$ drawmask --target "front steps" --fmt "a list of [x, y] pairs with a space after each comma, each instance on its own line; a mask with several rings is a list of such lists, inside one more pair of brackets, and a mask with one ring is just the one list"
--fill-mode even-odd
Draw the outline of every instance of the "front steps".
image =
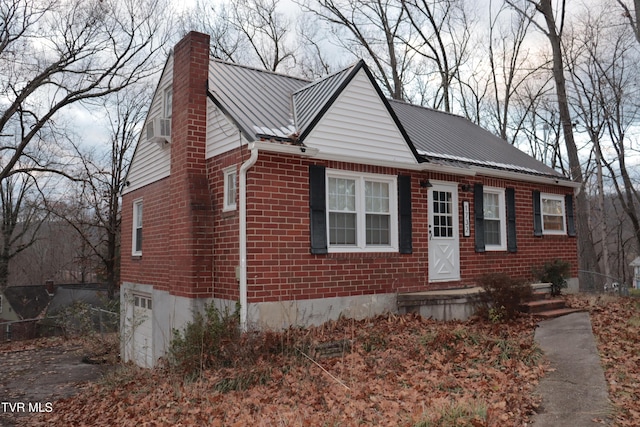
[[[445, 321], [452, 320], [466, 320], [474, 314], [478, 304], [481, 300], [482, 288], [478, 287], [469, 287], [456, 289], [403, 293], [397, 295], [397, 305], [399, 314], [412, 313], [417, 313], [426, 318]], [[544, 318], [552, 318], [583, 310], [567, 308], [563, 299], [550, 297], [550, 284], [544, 283], [531, 284], [533, 295], [531, 300], [520, 305], [521, 312]]]
[[581, 310], [567, 307], [564, 299], [551, 296], [551, 290], [550, 285], [546, 284], [532, 284], [533, 291], [531, 300], [520, 305], [520, 310], [521, 312], [548, 319], [549, 318], [553, 318], [572, 313], [583, 311]]

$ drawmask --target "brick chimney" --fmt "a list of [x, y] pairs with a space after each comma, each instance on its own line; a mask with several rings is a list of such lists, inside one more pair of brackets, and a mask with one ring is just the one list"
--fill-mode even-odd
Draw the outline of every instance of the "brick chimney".
[[52, 280], [46, 280], [45, 283], [45, 288], [48, 294], [51, 296], [55, 294], [55, 288], [54, 281]]
[[169, 277], [170, 294], [192, 298], [211, 297], [213, 290], [213, 224], [211, 200], [207, 176], [205, 155], [206, 151], [206, 135], [207, 85], [209, 62], [209, 35], [190, 31], [174, 48], [173, 80], [172, 129], [170, 183], [171, 212], [166, 213], [172, 217], [169, 235], [171, 266]]

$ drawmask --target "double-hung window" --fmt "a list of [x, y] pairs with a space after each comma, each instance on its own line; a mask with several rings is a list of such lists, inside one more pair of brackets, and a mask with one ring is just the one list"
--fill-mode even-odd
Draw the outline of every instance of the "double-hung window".
[[136, 200], [133, 204], [133, 224], [132, 247], [132, 255], [142, 255], [142, 242], [143, 208], [143, 200]]
[[496, 188], [484, 187], [483, 192], [483, 206], [484, 228], [484, 241], [486, 250], [506, 250], [506, 229], [505, 206], [505, 194], [504, 189]]
[[368, 174], [364, 175], [341, 171], [327, 171], [327, 217], [329, 250], [335, 252], [344, 252], [357, 250], [368, 251], [398, 251], [397, 211], [397, 177], [393, 176]]
[[542, 229], [544, 234], [565, 234], [565, 209], [564, 198], [562, 195], [546, 194], [542, 193], [540, 196], [540, 200], [542, 217]]
[[237, 189], [236, 185], [237, 177], [237, 173], [236, 168], [234, 165], [233, 167], [223, 170], [224, 184], [224, 192], [223, 211], [229, 211], [236, 210], [237, 206], [236, 201]]
[[163, 108], [163, 117], [166, 118], [171, 118], [172, 116], [172, 93], [173, 95], [172, 87], [170, 86], [164, 91]]

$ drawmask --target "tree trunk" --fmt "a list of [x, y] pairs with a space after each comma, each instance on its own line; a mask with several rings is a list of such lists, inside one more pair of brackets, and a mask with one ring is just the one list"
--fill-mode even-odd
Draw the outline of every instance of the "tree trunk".
[[9, 260], [8, 256], [0, 256], [0, 292], [4, 292], [8, 285], [9, 264]]
[[596, 268], [597, 260], [589, 224], [589, 201], [584, 186], [584, 180], [573, 132], [573, 126], [567, 98], [561, 42], [561, 35], [557, 32], [555, 19], [551, 0], [540, 0], [537, 8], [544, 16], [548, 29], [547, 35], [551, 44], [553, 56], [553, 75], [555, 83], [559, 112], [569, 163], [571, 178], [581, 185], [576, 195], [576, 221], [578, 236], [579, 275], [581, 289], [591, 291], [595, 290], [594, 274], [589, 274]]
[[605, 201], [601, 149], [599, 142], [594, 139], [597, 167], [598, 204], [601, 215], [600, 233], [602, 244], [603, 271], [605, 276], [605, 280], [608, 285], [611, 275], [609, 261], [609, 250], [607, 240], [607, 217], [605, 213]]

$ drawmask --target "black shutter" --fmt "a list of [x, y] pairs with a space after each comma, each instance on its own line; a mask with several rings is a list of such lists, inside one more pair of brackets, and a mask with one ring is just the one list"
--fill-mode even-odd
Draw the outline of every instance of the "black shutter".
[[475, 252], [485, 252], [484, 223], [483, 191], [483, 184], [474, 184], [474, 207], [475, 229]]
[[516, 215], [515, 192], [514, 188], [506, 188], [506, 197], [507, 219], [507, 248], [508, 252], [517, 252], [516, 227]]
[[399, 252], [405, 254], [412, 254], [412, 225], [411, 202], [411, 181], [410, 176], [398, 175], [398, 182], [399, 220]]
[[326, 193], [325, 166], [309, 165], [309, 186], [310, 208], [310, 234], [311, 246], [310, 250], [312, 254], [328, 254], [326, 214]]
[[568, 193], [565, 197], [565, 205], [567, 220], [567, 234], [570, 236], [576, 236], [575, 218], [573, 204], [573, 195]]
[[534, 236], [543, 236], [542, 224], [541, 201], [540, 196], [540, 192], [536, 190], [532, 191], [533, 204], [534, 226]]

